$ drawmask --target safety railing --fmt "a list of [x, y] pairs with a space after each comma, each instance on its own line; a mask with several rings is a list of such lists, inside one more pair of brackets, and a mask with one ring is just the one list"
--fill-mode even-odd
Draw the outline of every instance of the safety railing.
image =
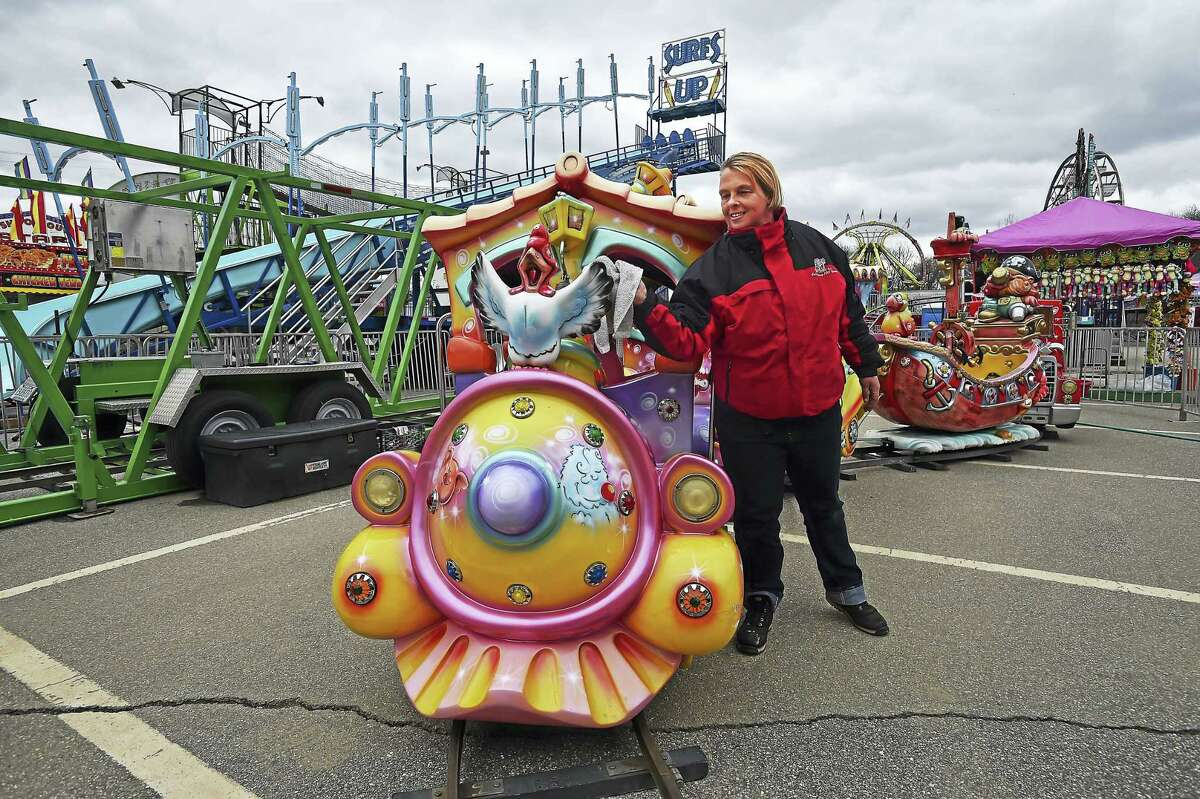
[[1180, 420], [1186, 420], [1192, 416], [1200, 416], [1200, 328], [1187, 328], [1184, 332], [1180, 389], [1181, 391]]
[[1068, 328], [1065, 349], [1068, 370], [1080, 374], [1087, 387], [1085, 398], [1090, 400], [1184, 408], [1188, 397], [1195, 399], [1197, 376], [1200, 363], [1200, 328], [1097, 328], [1076, 326]]

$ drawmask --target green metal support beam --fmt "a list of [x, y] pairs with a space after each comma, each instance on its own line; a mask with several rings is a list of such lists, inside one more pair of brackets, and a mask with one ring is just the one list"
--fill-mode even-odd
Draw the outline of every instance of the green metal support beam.
[[[185, 305], [191, 293], [188, 288], [187, 283], [183, 275], [177, 274], [171, 274], [169, 279], [180, 301], [181, 306]], [[213, 344], [208, 332], [201, 319], [197, 323], [196, 332], [205, 348], [209, 349], [213, 349]]]
[[311, 289], [284, 221], [276, 199], [265, 181], [259, 181], [260, 202], [266, 211], [269, 223], [272, 227], [282, 255], [305, 312], [308, 317], [323, 357], [328, 363], [339, 360], [321, 316]]
[[[201, 311], [236, 219], [264, 221], [278, 244], [284, 265], [275, 302], [282, 306], [289, 291], [294, 287], [326, 361], [338, 360], [332, 338], [320, 315], [299, 255], [306, 233], [313, 232], [362, 359], [377, 377], [384, 374], [423, 243], [421, 229], [428, 216], [461, 214], [461, 210], [271, 172], [0, 118], [0, 137], [11, 136], [174, 167], [197, 175], [177, 184], [130, 193], [0, 175], [0, 186], [175, 208], [215, 217], [207, 249], [201, 258], [191, 289], [176, 285], [184, 304], [177, 329], [160, 372], [142, 379], [151, 395], [151, 413], [186, 358], [193, 333], [200, 331]], [[184, 486], [173, 474], [165, 473], [150, 452], [162, 428], [147, 424], [134, 436], [102, 443], [85, 427], [75, 427], [77, 413], [57, 385], [71, 354], [99, 276], [89, 269], [50, 365], [44, 366], [36, 348], [17, 326], [13, 306], [0, 302], [0, 323], [13, 328], [14, 353], [24, 361], [41, 390], [18, 452], [0, 453], [0, 471], [31, 465], [74, 462], [76, 475], [72, 490], [0, 502], [0, 525], [177, 490]], [[378, 355], [371, 359], [326, 230], [407, 240], [408, 244], [397, 278]], [[284, 213], [277, 196], [289, 188], [344, 197], [376, 205], [371, 210], [316, 218], [299, 217]], [[412, 357], [420, 324], [419, 312], [409, 329], [389, 402], [378, 403], [392, 413], [437, 407], [437, 398], [398, 399]], [[69, 445], [37, 447], [35, 434], [50, 412], [68, 433]], [[116, 387], [97, 383], [95, 392], [80, 393], [78, 415], [93, 416], [96, 401]], [[372, 220], [396, 219], [414, 215], [412, 233], [373, 226]], [[418, 312], [427, 302], [437, 260], [432, 258], [417, 300]], [[109, 471], [114, 452], [130, 455], [118, 482]], [[225, 192], [220, 204], [189, 199], [189, 195], [210, 196], [214, 190]], [[274, 308], [268, 323], [278, 327], [281, 311]], [[301, 228], [295, 241], [286, 233], [290, 224]], [[243, 208], [256, 196], [261, 209]], [[269, 349], [270, 334], [260, 345], [260, 354]], [[127, 393], [129, 386], [123, 384], [118, 393]]]
[[425, 305], [430, 291], [432, 280], [439, 262], [436, 253], [429, 260], [415, 304], [408, 332], [403, 347], [400, 362], [390, 390], [389, 402], [393, 403], [398, 402], [411, 357], [416, 341]]
[[373, 369], [374, 362], [366, 347], [359, 322], [356, 317], [356, 310], [353, 306], [346, 289], [336, 260], [323, 230], [319, 228], [315, 231], [316, 239], [343, 312], [346, 317], [359, 357], [369, 370]]
[[143, 190], [127, 195], [128, 199], [133, 202], [145, 202], [159, 197], [178, 196], [196, 191], [214, 188], [228, 188], [232, 180], [226, 175], [213, 175], [205, 177], [188, 180], [173, 184]]
[[[166, 358], [166, 362], [157, 382], [147, 414], [147, 418], [162, 396], [175, 372], [183, 363], [187, 355], [191, 331], [196, 327], [209, 288], [216, 273], [216, 268], [223, 251], [228, 232], [237, 213], [238, 205], [247, 182], [245, 178], [238, 178], [233, 183], [215, 223], [210, 240], [213, 244], [206, 251], [197, 271], [192, 291], [188, 297]], [[123, 482], [140, 479], [147, 461], [156, 431], [155, 426], [147, 423], [142, 426], [135, 443]]]
[[[285, 263], [281, 271], [279, 280], [266, 323], [257, 348], [254, 363], [259, 364], [266, 364], [268, 359], [273, 338], [277, 329], [292, 282], [292, 273]], [[307, 224], [301, 224], [297, 230], [293, 245], [296, 250], [300, 250], [309, 230]]]
[[[0, 187], [27, 189], [40, 192], [61, 193], [97, 199], [117, 200], [126, 202], [130, 201], [130, 195], [123, 192], [31, 179], [21, 178], [0, 174]], [[195, 212], [216, 211], [217, 207], [210, 207], [196, 202], [159, 197], [146, 201], [146, 204], [190, 210]]]
[[351, 224], [347, 223], [330, 223], [323, 218], [319, 218], [323, 227], [354, 233], [362, 234], [370, 236], [380, 236], [404, 240], [408, 240], [412, 237], [411, 233], [404, 231], [397, 231]]
[[[99, 274], [94, 268], [89, 267], [76, 300], [67, 318], [64, 331], [48, 369], [48, 383], [38, 384], [39, 394], [32, 408], [19, 445], [27, 449], [37, 445], [37, 433], [40, 431], [47, 412], [47, 405], [42, 393], [52, 385], [56, 391], [58, 383], [64, 372], [67, 360], [73, 355], [74, 344], [83, 325], [86, 312], [98, 282]], [[39, 357], [36, 362], [42, 363]]]
[[322, 224], [335, 224], [359, 222], [376, 219], [386, 219], [410, 215], [417, 212], [409, 209], [388, 208], [371, 211], [367, 211], [345, 214], [322, 216], [318, 218]]
[[[74, 413], [59, 387], [24, 331], [11, 308], [0, 305], [0, 326], [13, 350], [40, 389], [39, 400], [54, 416], [64, 431], [71, 431], [74, 421]], [[27, 431], [32, 430], [35, 442], [37, 429], [30, 425]]]
[[45, 126], [30, 124], [0, 117], [0, 134], [69, 147], [76, 147], [93, 152], [111, 154], [215, 174], [220, 174], [235, 177], [256, 178], [268, 174], [258, 170], [226, 162], [195, 157], [124, 142], [116, 142], [109, 139]]
[[387, 367], [388, 356], [408, 294], [409, 285], [423, 238], [420, 233], [427, 215], [421, 214], [414, 224], [413, 235], [409, 242], [404, 261], [393, 292], [377, 353], [372, 373], [377, 382], [382, 380]]

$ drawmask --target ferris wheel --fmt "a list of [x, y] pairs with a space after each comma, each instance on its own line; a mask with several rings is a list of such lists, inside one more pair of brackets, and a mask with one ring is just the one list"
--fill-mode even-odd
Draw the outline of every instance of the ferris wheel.
[[[921, 282], [911, 267], [920, 264], [925, 258], [924, 251], [918, 241], [903, 227], [897, 222], [889, 222], [879, 219], [856, 222], [840, 228], [835, 222], [834, 226], [838, 231], [832, 241], [837, 242], [844, 237], [853, 243], [854, 247], [849, 256], [850, 266], [856, 281], [862, 283], [874, 283], [879, 286], [879, 294], [886, 294], [890, 287], [918, 287]], [[916, 262], [911, 262], [902, 254], [906, 243], [911, 249]]]
[[1085, 144], [1084, 131], [1081, 127], [1078, 132], [1075, 152], [1065, 158], [1057, 169], [1049, 188], [1044, 206], [1045, 210], [1081, 196], [1114, 204], [1124, 205], [1123, 186], [1114, 160], [1106, 152], [1095, 149], [1094, 135], [1088, 133]]

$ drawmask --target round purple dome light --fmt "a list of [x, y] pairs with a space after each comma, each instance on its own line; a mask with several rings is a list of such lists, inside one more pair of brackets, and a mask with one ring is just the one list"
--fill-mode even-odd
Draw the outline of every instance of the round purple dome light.
[[468, 497], [467, 508], [476, 529], [492, 542], [504, 547], [528, 546], [540, 540], [559, 526], [563, 515], [563, 505], [556, 477], [550, 466], [540, 454], [524, 450], [505, 450], [492, 455], [479, 467], [471, 481]]

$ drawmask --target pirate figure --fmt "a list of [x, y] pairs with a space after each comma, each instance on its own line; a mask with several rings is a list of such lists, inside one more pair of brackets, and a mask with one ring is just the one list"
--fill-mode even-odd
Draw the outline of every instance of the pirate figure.
[[1038, 304], [1037, 286], [1040, 276], [1030, 259], [1022, 255], [1015, 255], [1007, 258], [992, 272], [983, 288], [984, 299], [982, 308], [977, 318], [982, 321], [991, 321], [999, 319], [1006, 319], [1016, 322], [1022, 322]]

